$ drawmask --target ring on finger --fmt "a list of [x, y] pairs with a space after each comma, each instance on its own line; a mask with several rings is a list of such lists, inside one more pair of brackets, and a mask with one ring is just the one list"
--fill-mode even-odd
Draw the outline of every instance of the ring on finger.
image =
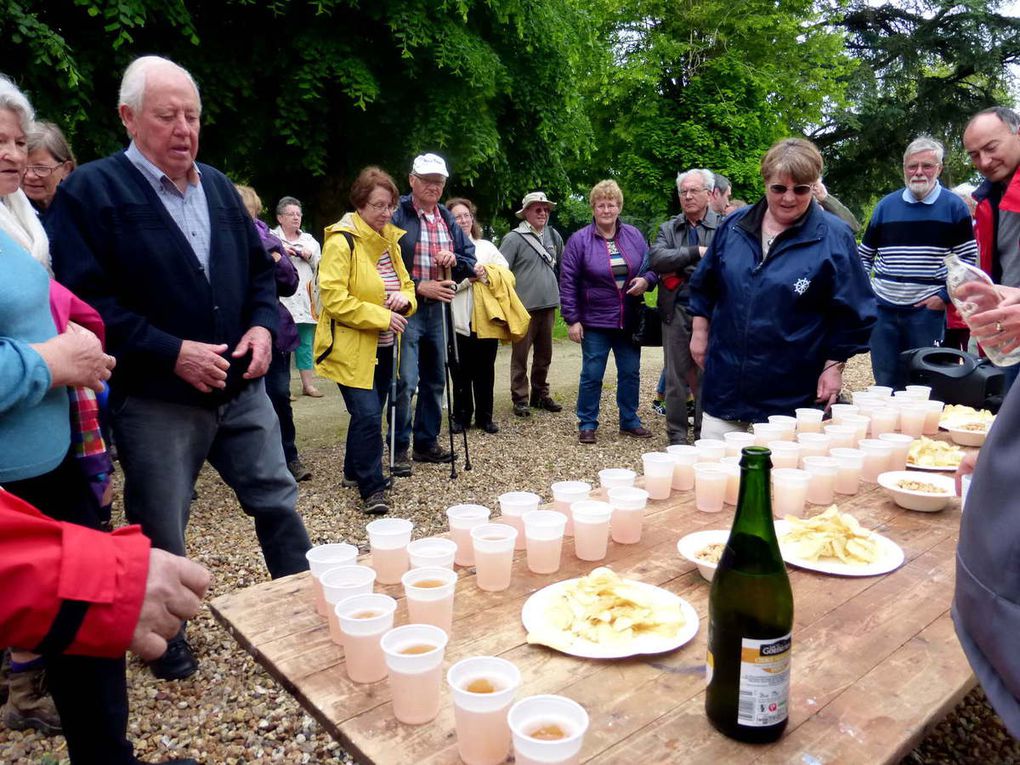
[[995, 329], [997, 333], [1001, 333], [1003, 330], [1003, 326], [1000, 322], [996, 322], [995, 327]]

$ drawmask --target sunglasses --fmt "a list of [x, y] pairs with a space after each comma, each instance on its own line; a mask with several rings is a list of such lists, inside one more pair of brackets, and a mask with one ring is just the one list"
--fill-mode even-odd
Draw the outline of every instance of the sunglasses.
[[784, 195], [788, 190], [792, 190], [796, 196], [804, 196], [810, 194], [812, 190], [812, 186], [808, 184], [801, 184], [791, 187], [780, 184], [772, 184], [768, 186], [768, 190], [772, 193], [778, 195]]

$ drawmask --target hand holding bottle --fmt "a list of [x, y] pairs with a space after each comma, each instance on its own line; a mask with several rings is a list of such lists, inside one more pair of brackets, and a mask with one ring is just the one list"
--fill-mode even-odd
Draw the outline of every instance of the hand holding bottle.
[[992, 360], [999, 364], [996, 355], [1008, 356], [1020, 346], [1020, 289], [972, 281], [961, 285], [955, 292], [962, 304], [975, 306], [972, 312], [965, 317], [973, 335], [978, 341]]

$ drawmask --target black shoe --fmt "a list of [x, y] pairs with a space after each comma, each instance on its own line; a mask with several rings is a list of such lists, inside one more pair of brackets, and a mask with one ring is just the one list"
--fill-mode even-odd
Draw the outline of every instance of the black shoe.
[[296, 481], [304, 481], [310, 479], [312, 476], [311, 472], [307, 469], [299, 459], [296, 459], [287, 463], [288, 469], [292, 474]]
[[[357, 489], [359, 486], [357, 480], [344, 477], [340, 485], [344, 488], [349, 488]], [[385, 478], [384, 489], [388, 489], [392, 488], [393, 482], [391, 477]]]
[[457, 421], [453, 421], [450, 427], [450, 431], [454, 434], [459, 434], [463, 433], [465, 429], [465, 425]]
[[150, 670], [155, 677], [164, 680], [178, 680], [188, 678], [198, 670], [198, 662], [184, 634], [180, 632], [177, 636], [168, 641], [168, 647], [163, 656], [149, 663]]
[[522, 401], [513, 403], [513, 414], [519, 417], [529, 417], [531, 414], [528, 404]]
[[453, 457], [452, 453], [445, 450], [437, 444], [434, 444], [426, 450], [413, 450], [412, 459], [417, 462], [434, 463], [448, 463], [452, 461]]
[[489, 421], [478, 425], [478, 427], [488, 434], [495, 434], [499, 432], [499, 427], [491, 420]]
[[531, 403], [531, 407], [555, 413], [562, 411], [563, 407], [550, 397], [548, 395], [543, 397], [532, 397]]
[[406, 448], [405, 450], [397, 452], [390, 472], [393, 477], [408, 477], [412, 475], [412, 466]]
[[382, 515], [386, 514], [390, 511], [390, 507], [387, 501], [384, 491], [377, 491], [363, 501], [362, 512], [371, 515]]

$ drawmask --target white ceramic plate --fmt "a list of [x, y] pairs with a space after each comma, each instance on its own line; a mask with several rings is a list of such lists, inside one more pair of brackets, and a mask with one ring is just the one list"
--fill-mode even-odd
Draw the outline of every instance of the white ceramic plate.
[[[656, 586], [632, 580], [624, 580], [629, 583], [656, 593], [659, 597], [671, 599], [679, 604], [685, 622], [674, 638], [651, 635], [643, 635], [628, 643], [605, 646], [575, 637], [571, 645], [555, 648], [564, 653], [582, 658], [605, 659], [623, 658], [643, 654], [656, 654], [674, 650], [689, 642], [698, 633], [699, 621], [696, 611], [685, 600], [670, 592]], [[565, 587], [577, 581], [577, 579], [569, 579], [550, 585], [534, 593], [524, 604], [521, 617], [525, 629], [531, 632], [540, 631], [544, 622], [546, 609], [558, 598]]]
[[783, 544], [783, 536], [790, 532], [790, 524], [784, 520], [775, 520], [775, 527], [783, 557], [787, 563], [796, 567], [832, 575], [856, 577], [874, 576], [891, 572], [903, 564], [905, 557], [902, 548], [890, 539], [876, 532], [870, 532], [879, 541], [880, 557], [873, 563], [865, 565], [850, 565], [834, 559], [812, 560], [802, 559], [792, 554], [787, 546]]
[[943, 472], [955, 472], [959, 465], [951, 466], [929, 466], [914, 464], [908, 460], [905, 465], [908, 469], [924, 471]]

